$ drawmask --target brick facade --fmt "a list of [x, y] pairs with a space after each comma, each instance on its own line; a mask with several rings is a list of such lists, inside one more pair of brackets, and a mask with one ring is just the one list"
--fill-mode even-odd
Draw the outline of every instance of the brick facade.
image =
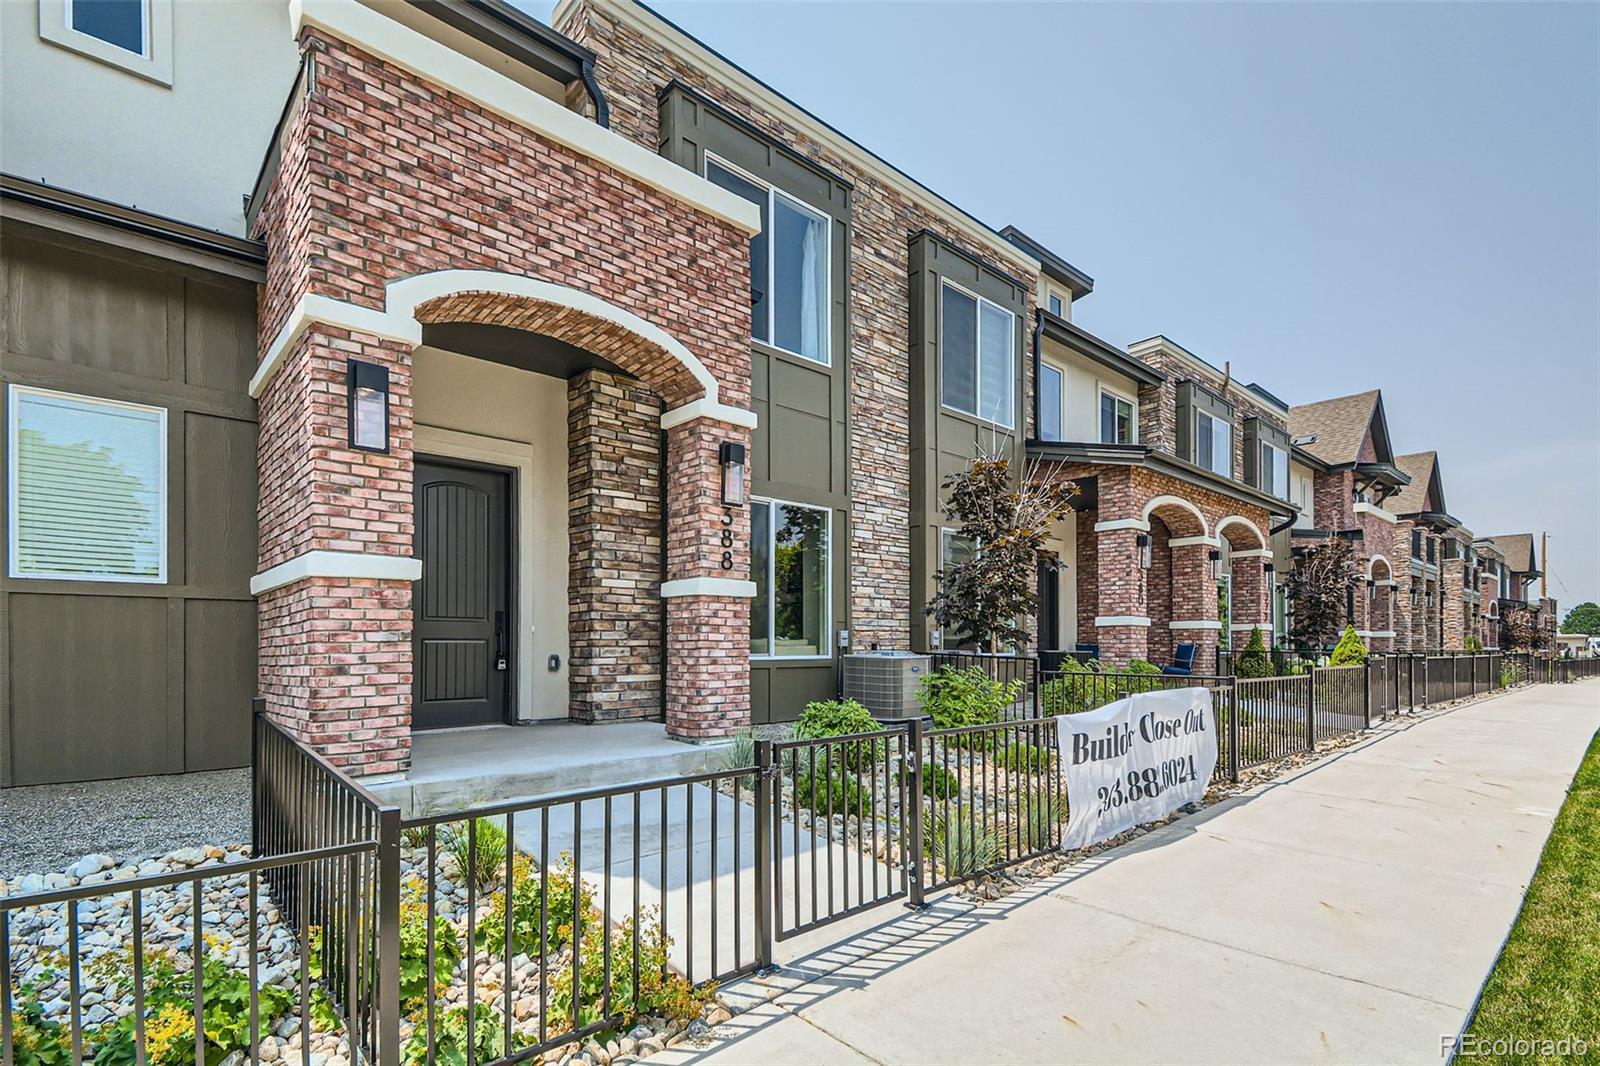
[[[269, 247], [268, 280], [260, 293], [260, 337], [265, 352], [296, 303], [309, 294], [382, 311], [391, 282], [434, 271], [477, 270], [550, 282], [600, 299], [655, 325], [687, 347], [718, 381], [722, 404], [749, 408], [747, 236], [743, 231], [315, 28], [302, 32], [301, 47], [317, 50], [316, 81], [280, 131], [280, 164], [255, 230]], [[403, 344], [313, 323], [269, 382], [261, 398], [261, 564], [264, 569], [317, 549], [412, 556], [412, 482], [409, 348]], [[343, 763], [370, 773], [404, 769], [408, 762], [411, 661], [410, 583], [318, 578], [270, 592], [261, 602], [261, 689], [272, 713]], [[469, 290], [418, 305], [417, 321], [486, 323], [533, 331], [586, 348], [638, 378], [631, 417], [615, 420], [611, 431], [636, 431], [650, 391], [668, 408], [703, 395], [702, 384], [661, 346], [608, 320], [557, 302]], [[724, 733], [749, 720], [748, 667], [742, 655], [708, 666], [705, 645], [748, 639], [748, 599], [690, 592], [668, 607], [668, 730], [688, 737]], [[749, 443], [749, 431], [700, 417], [670, 430], [667, 463], [673, 506], [666, 542], [668, 579], [746, 577], [749, 567], [747, 510], [734, 514], [725, 546], [715, 448], [721, 440]], [[348, 358], [377, 362], [389, 368], [391, 415], [388, 454], [350, 451], [344, 386]], [[590, 717], [637, 713], [650, 701], [651, 664], [630, 646], [624, 696], [599, 698], [596, 644], [604, 638], [605, 607], [598, 608], [573, 646], [584, 676], [575, 686]], [[601, 491], [602, 515], [575, 519], [588, 550], [575, 585], [578, 594], [605, 587], [601, 562], [626, 563], [630, 589], [642, 580], [649, 546], [636, 558], [603, 560], [600, 535], [615, 513], [648, 492], [635, 484], [622, 495]], [[579, 436], [604, 434], [597, 411], [579, 419]], [[609, 473], [591, 465], [593, 484], [603, 487]]]

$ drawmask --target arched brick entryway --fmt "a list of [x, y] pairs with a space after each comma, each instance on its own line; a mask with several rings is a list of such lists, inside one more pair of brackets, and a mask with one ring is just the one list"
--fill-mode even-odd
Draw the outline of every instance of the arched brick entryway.
[[[513, 83], [479, 79], [470, 98], [378, 53], [407, 47], [406, 31], [387, 26], [383, 39], [357, 40], [367, 20], [352, 19], [349, 32], [306, 20], [301, 45], [316, 50], [316, 80], [279, 132], [279, 166], [253, 230], [268, 246], [268, 280], [261, 297], [262, 363], [251, 388], [260, 401], [261, 569], [254, 584], [260, 602], [260, 689], [272, 713], [336, 760], [365, 774], [401, 770], [408, 762], [412, 671], [410, 590], [420, 568], [413, 551], [411, 355], [426, 323], [478, 323], [537, 332], [586, 349], [644, 382], [662, 400], [669, 516], [666, 545], [668, 731], [686, 737], [721, 735], [748, 721], [748, 514], [720, 505], [720, 443], [747, 443], [755, 419], [750, 409], [748, 238], [760, 225], [751, 206], [608, 132], [574, 126], [571, 112]], [[351, 447], [346, 385], [351, 359], [387, 370], [390, 402], [386, 452]], [[398, 103], [372, 107], [374, 92]]]

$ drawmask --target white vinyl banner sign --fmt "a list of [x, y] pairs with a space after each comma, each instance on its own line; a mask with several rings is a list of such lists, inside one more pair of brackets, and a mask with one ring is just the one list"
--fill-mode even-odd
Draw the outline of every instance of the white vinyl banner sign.
[[1062, 850], [1082, 848], [1148, 821], [1161, 819], [1181, 805], [1202, 799], [1218, 758], [1216, 731], [1210, 691], [1199, 687], [1140, 693], [1088, 712], [1057, 716], [1060, 750], [1066, 761], [1069, 819]]

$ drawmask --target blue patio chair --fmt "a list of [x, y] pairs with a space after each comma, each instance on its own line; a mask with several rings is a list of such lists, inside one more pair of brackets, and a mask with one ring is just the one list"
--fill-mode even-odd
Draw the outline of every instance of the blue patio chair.
[[1166, 675], [1175, 675], [1186, 676], [1192, 674], [1198, 647], [1196, 643], [1186, 643], [1176, 645], [1173, 663], [1163, 668], [1162, 673]]
[[1098, 643], [1086, 643], [1080, 642], [1075, 645], [1075, 651], [1080, 654], [1085, 654], [1090, 658], [1096, 660], [1100, 659], [1100, 647]]

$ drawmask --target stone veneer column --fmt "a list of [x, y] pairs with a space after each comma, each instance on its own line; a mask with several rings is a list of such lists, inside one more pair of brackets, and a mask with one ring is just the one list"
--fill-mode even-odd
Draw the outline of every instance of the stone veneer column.
[[568, 414], [570, 718], [591, 722], [653, 716], [661, 710], [663, 653], [660, 581], [663, 546], [661, 496], [661, 402], [654, 392], [633, 378], [589, 369], [568, 382]]
[[1439, 591], [1443, 648], [1450, 650], [1459, 650], [1463, 648], [1467, 629], [1463, 577], [1464, 559], [1441, 559]]
[[[260, 398], [258, 522], [262, 576], [277, 581], [272, 569], [313, 552], [341, 552], [409, 559], [412, 554], [412, 471], [411, 360], [408, 348], [315, 323], [302, 336]], [[337, 764], [362, 775], [402, 771], [409, 765], [412, 669], [411, 580], [300, 576], [265, 589], [259, 596], [258, 688], [270, 715]], [[346, 399], [347, 361], [354, 358], [385, 366], [390, 374], [390, 451], [382, 453], [350, 450]]]
[[668, 430], [667, 505], [668, 509], [667, 582], [662, 591], [667, 600], [667, 658], [666, 703], [667, 732], [676, 738], [693, 740], [723, 737], [751, 724], [749, 676], [750, 598], [735, 586], [748, 585], [751, 568], [749, 507], [726, 508], [721, 501], [720, 443], [728, 441], [750, 447], [749, 430], [699, 417]]

